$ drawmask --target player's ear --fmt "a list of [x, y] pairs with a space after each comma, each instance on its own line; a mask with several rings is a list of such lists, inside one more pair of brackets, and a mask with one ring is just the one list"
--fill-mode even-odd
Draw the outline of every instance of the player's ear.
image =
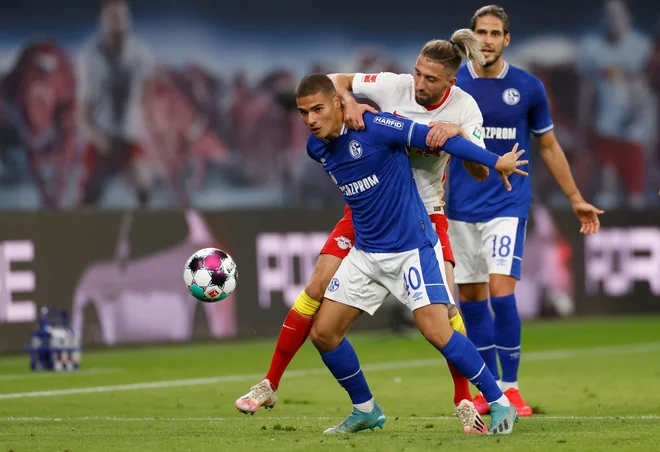
[[511, 34], [510, 33], [506, 33], [504, 39], [504, 47], [508, 47], [510, 43], [511, 38]]
[[449, 79], [449, 83], [450, 87], [455, 85], [457, 81], [457, 77], [455, 76]]
[[334, 108], [341, 108], [342, 104], [341, 105], [341, 100], [337, 94], [336, 93], [333, 97], [333, 104]]

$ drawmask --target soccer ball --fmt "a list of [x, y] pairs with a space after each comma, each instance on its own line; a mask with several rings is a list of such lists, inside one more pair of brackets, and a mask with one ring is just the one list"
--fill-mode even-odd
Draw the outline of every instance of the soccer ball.
[[203, 302], [216, 302], [225, 299], [235, 290], [237, 282], [237, 267], [230, 255], [223, 251], [215, 248], [204, 248], [194, 253], [188, 260], [185, 265], [183, 275], [184, 282], [189, 291], [194, 297]]

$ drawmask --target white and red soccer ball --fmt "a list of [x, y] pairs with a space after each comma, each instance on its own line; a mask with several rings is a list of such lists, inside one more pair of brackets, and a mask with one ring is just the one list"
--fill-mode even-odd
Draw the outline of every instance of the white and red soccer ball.
[[235, 290], [237, 282], [237, 267], [230, 255], [223, 251], [215, 248], [204, 248], [194, 253], [188, 260], [185, 265], [183, 275], [184, 282], [189, 291], [194, 297], [203, 302], [216, 302], [225, 299]]

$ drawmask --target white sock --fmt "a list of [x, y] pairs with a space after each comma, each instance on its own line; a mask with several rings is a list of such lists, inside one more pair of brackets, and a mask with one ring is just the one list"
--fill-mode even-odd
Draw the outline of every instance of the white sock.
[[508, 399], [505, 395], [502, 395], [502, 396], [494, 402], [488, 404], [491, 405], [494, 403], [497, 403], [505, 407], [511, 406], [510, 405], [510, 403]]
[[499, 382], [500, 389], [504, 392], [505, 391], [512, 388], [517, 390], [519, 389], [517, 380], [514, 382]]
[[360, 411], [366, 413], [370, 413], [375, 407], [375, 401], [373, 396], [369, 401], [362, 403], [358, 404], [354, 404], [353, 406]]

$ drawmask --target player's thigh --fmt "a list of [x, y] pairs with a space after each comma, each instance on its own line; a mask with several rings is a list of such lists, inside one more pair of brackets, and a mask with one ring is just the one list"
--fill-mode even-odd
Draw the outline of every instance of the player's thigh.
[[335, 226], [328, 238], [321, 251], [314, 270], [305, 290], [308, 296], [317, 301], [322, 301], [324, 293], [332, 277], [339, 267], [342, 261], [349, 253], [354, 243], [355, 235], [350, 209], [346, 206], [343, 216]]
[[482, 254], [486, 261], [488, 266], [488, 273], [491, 275], [501, 275], [510, 276], [518, 280], [520, 279], [526, 228], [526, 220], [514, 217], [501, 217], [489, 221], [483, 224], [483, 229]]
[[433, 248], [430, 244], [422, 248], [400, 253], [392, 253], [389, 258], [389, 262], [381, 267], [386, 270], [380, 272], [379, 278], [385, 287], [389, 290], [391, 294], [412, 311], [431, 304], [453, 304], [453, 297], [446, 284], [446, 278], [441, 244], [438, 242]]
[[438, 236], [438, 238], [442, 247], [442, 252], [444, 263], [444, 267], [446, 279], [445, 280], [449, 291], [453, 296], [454, 292], [454, 274], [455, 260], [448, 232], [448, 221], [445, 215], [439, 214], [430, 214], [429, 216]]
[[325, 299], [329, 299], [358, 309], [373, 315], [381, 305], [388, 294], [388, 290], [378, 281], [374, 278], [371, 254], [357, 249], [353, 248], [342, 262], [334, 275], [331, 279], [324, 294]]
[[481, 253], [483, 240], [482, 233], [478, 223], [465, 222], [453, 220], [449, 220], [449, 235], [451, 242], [456, 264], [454, 272], [454, 282], [459, 285], [459, 292], [462, 284], [488, 283], [488, 267]]
[[454, 281], [454, 264], [448, 261], [444, 261], [443, 263], [445, 275], [445, 283], [449, 292], [453, 296], [455, 293], [454, 288], [455, 290]]
[[429, 215], [431, 221], [435, 229], [442, 248], [443, 260], [450, 263], [453, 267], [455, 264], [455, 260], [450, 238], [449, 233], [449, 222], [445, 215], [434, 213]]
[[334, 349], [340, 344], [349, 328], [361, 314], [363, 311], [352, 306], [328, 299], [325, 299], [321, 305], [316, 317], [310, 336], [312, 341], [318, 350], [323, 353]]
[[311, 298], [320, 302], [323, 300], [323, 295], [330, 281], [340, 266], [343, 259], [331, 254], [320, 254], [312, 274], [305, 289], [306, 294]]

